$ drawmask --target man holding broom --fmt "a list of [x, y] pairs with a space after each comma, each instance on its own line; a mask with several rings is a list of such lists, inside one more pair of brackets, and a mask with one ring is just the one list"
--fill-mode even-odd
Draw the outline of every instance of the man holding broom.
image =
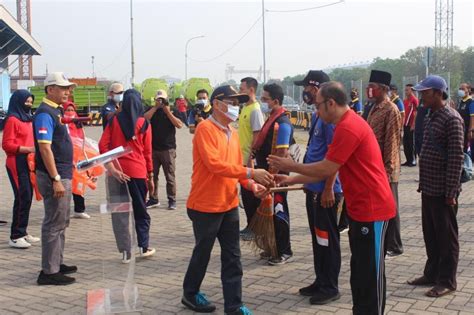
[[252, 179], [266, 186], [270, 185], [273, 180], [273, 176], [263, 169], [251, 169], [243, 166], [238, 134], [230, 125], [239, 116], [239, 103], [245, 103], [249, 99], [247, 95], [239, 94], [230, 85], [215, 88], [210, 100], [213, 106], [213, 113], [211, 117], [198, 125], [193, 140], [193, 168], [191, 189], [187, 204], [187, 213], [192, 222], [195, 239], [195, 245], [188, 269], [184, 278], [182, 303], [193, 311], [200, 312], [213, 312], [216, 308], [200, 290], [206, 271], [215, 239], [218, 238], [221, 248], [221, 261], [222, 267], [221, 276], [223, 288], [225, 314], [242, 315], [253, 314], [242, 304], [242, 267], [240, 259], [238, 198], [237, 181], [257, 196], [262, 196], [268, 192], [264, 186], [255, 183]]
[[334, 137], [324, 160], [315, 163], [305, 164], [298, 164], [290, 159], [272, 156], [268, 159], [271, 166], [284, 171], [295, 172], [301, 174], [296, 176], [275, 175], [276, 181], [280, 184], [292, 185], [298, 183], [311, 183], [323, 180], [338, 172], [341, 180], [347, 205], [347, 213], [350, 219], [349, 228], [349, 237], [351, 252], [351, 276], [350, 280], [352, 293], [354, 314], [383, 314], [385, 305], [386, 288], [385, 284], [384, 242], [388, 221], [395, 216], [396, 211], [394, 199], [391, 191], [377, 140], [370, 126], [347, 106], [347, 98], [343, 85], [338, 82], [328, 82], [321, 85], [315, 100], [315, 105], [321, 119], [328, 123], [332, 123], [336, 125]]
[[[289, 156], [288, 149], [291, 141], [293, 141], [293, 127], [282, 105], [283, 103], [284, 94], [281, 86], [273, 83], [264, 86], [261, 98], [262, 104], [267, 104], [270, 111], [270, 114], [257, 137], [252, 149], [255, 155], [256, 162], [255, 169], [270, 169], [266, 158], [273, 152], [278, 156], [285, 157]], [[250, 224], [256, 234], [268, 234], [263, 237], [275, 237], [276, 247], [276, 257], [272, 257], [271, 252], [265, 252], [261, 253], [261, 258], [266, 259], [270, 265], [281, 265], [289, 262], [292, 258], [293, 254], [290, 241], [290, 223], [289, 210], [287, 200], [287, 192], [274, 192], [273, 201], [274, 215], [270, 217], [273, 221], [274, 231], [274, 236], [269, 234], [273, 231], [259, 231], [264, 233], [259, 233], [254, 229], [259, 229], [259, 225], [256, 221], [261, 220], [260, 229], [264, 226], [269, 226], [264, 223], [269, 217], [269, 216], [258, 212], [257, 209], [261, 203], [259, 199], [254, 200], [252, 205], [246, 204], [253, 207], [252, 212], [255, 213]]]

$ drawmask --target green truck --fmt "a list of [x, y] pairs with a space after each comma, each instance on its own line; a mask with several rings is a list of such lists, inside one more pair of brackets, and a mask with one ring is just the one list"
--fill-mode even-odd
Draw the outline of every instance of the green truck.
[[[71, 96], [71, 100], [76, 104], [78, 112], [83, 114], [91, 112], [98, 112], [102, 106], [107, 102], [108, 91], [106, 86], [98, 85], [93, 86], [78, 86], [74, 88]], [[35, 100], [33, 108], [37, 108], [41, 102], [45, 95], [44, 87], [42, 86], [29, 87], [30, 92], [35, 96]]]

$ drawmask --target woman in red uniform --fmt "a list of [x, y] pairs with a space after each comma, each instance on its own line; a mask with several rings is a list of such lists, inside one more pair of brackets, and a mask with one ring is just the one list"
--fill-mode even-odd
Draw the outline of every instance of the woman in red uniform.
[[[85, 200], [83, 196], [78, 194], [73, 193], [74, 209], [74, 217], [82, 219], [90, 219], [90, 215], [85, 212]], [[72, 122], [67, 125], [68, 130], [71, 138], [78, 138], [84, 141], [84, 133], [82, 128], [82, 123], [78, 122]], [[64, 116], [68, 118], [73, 118], [78, 117], [76, 105], [73, 102], [69, 101], [63, 104], [63, 108], [65, 109]]]
[[[149, 233], [151, 220], [146, 208], [146, 198], [148, 190], [153, 188], [153, 167], [151, 153], [151, 129], [149, 124], [143, 116], [144, 112], [140, 94], [136, 90], [130, 89], [125, 91], [120, 112], [111, 118], [99, 142], [99, 152], [103, 153], [120, 146], [132, 148], [132, 152], [118, 159], [122, 171], [118, 170], [110, 164], [106, 166], [113, 176], [121, 182], [127, 183], [128, 188], [132, 201], [138, 245], [140, 249], [140, 256], [145, 257], [151, 256], [155, 253], [155, 249], [149, 247]], [[124, 242], [123, 249], [118, 239], [117, 242], [119, 250], [123, 255], [122, 263], [127, 263], [130, 258], [130, 246], [128, 242]]]
[[27, 160], [28, 154], [35, 152], [34, 143], [31, 108], [34, 100], [34, 96], [26, 90], [17, 90], [12, 94], [4, 127], [2, 144], [3, 150], [7, 153], [6, 165], [7, 171], [12, 187], [14, 194], [13, 214], [9, 244], [11, 247], [23, 249], [30, 247], [32, 243], [40, 241], [40, 239], [27, 233], [27, 229], [33, 193], [32, 185], [30, 179], [29, 169]]

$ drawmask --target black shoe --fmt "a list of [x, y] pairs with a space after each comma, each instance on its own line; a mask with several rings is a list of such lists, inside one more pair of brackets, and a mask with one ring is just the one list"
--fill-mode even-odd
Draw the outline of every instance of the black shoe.
[[60, 266], [60, 270], [59, 272], [63, 274], [69, 274], [77, 272], [78, 268], [75, 266], [68, 266], [64, 264], [61, 264]]
[[336, 293], [335, 295], [330, 295], [322, 292], [318, 292], [310, 298], [310, 304], [313, 305], [323, 305], [339, 299], [340, 297], [340, 293]]
[[403, 251], [399, 252], [395, 251], [389, 251], [391, 250], [387, 251], [386, 256], [388, 256], [390, 258], [396, 257], [402, 255], [403, 253]]
[[182, 300], [181, 302], [187, 307], [192, 310], [199, 313], [209, 313], [214, 312], [216, 308], [214, 304], [213, 304], [207, 299], [206, 295], [200, 292], [199, 292], [192, 298], [188, 298], [183, 295]]
[[415, 162], [413, 163], [406, 165], [409, 167], [416, 167], [417, 164]]
[[310, 285], [299, 289], [299, 294], [305, 296], [313, 296], [318, 290], [318, 288], [315, 282]]
[[53, 274], [44, 274], [42, 270], [38, 276], [37, 283], [39, 285], [66, 285], [71, 284], [75, 282], [75, 278], [64, 275], [60, 272]]

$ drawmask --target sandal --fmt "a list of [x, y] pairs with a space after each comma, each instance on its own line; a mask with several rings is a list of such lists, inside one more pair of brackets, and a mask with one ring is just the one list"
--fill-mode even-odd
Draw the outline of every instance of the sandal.
[[435, 284], [434, 281], [429, 280], [429, 279], [424, 276], [422, 276], [415, 279], [407, 281], [407, 284], [417, 286], [430, 286]]
[[455, 291], [455, 289], [453, 289], [441, 286], [435, 286], [429, 290], [425, 293], [426, 296], [435, 298], [443, 296], [451, 293]]

